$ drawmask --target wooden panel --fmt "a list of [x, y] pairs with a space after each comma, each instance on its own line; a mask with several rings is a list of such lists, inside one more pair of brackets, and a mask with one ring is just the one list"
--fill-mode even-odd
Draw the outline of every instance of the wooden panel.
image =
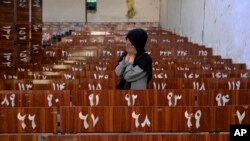
[[51, 91], [41, 90], [39, 91], [33, 91], [21, 92], [20, 91], [21, 95], [25, 95], [28, 96], [28, 101], [25, 102], [22, 98], [22, 106], [25, 107], [57, 107], [59, 108], [61, 106], [70, 106], [70, 91]]
[[198, 103], [197, 104], [201, 106], [222, 106], [235, 105], [239, 105], [239, 95], [237, 91], [233, 90], [207, 90], [205, 91], [199, 91], [197, 95], [198, 99]]
[[34, 132], [43, 133], [47, 133], [56, 132], [57, 123], [56, 119], [57, 115], [56, 116], [57, 112], [56, 108], [0, 108], [0, 113], [1, 117], [0, 124], [2, 125], [0, 128], [0, 132], [3, 133], [36, 133]]
[[[0, 93], [0, 100], [1, 104], [0, 107], [19, 107], [23, 104], [22, 103], [21, 99], [25, 99], [25, 95], [20, 95], [19, 91], [5, 91], [1, 90]], [[24, 96], [23, 98], [21, 97]]]
[[[113, 120], [109, 114], [113, 114], [111, 113], [110, 113], [108, 108], [103, 108], [93, 109], [86, 107], [87, 108], [78, 107], [72, 108], [74, 107], [61, 107], [60, 109], [61, 117], [60, 115], [61, 121], [61, 128], [62, 132], [70, 132], [74, 133], [79, 132], [88, 132], [86, 131], [93, 132], [102, 132], [111, 131], [110, 127], [112, 127], [112, 122]], [[84, 127], [84, 122], [79, 118], [85, 118], [82, 116], [86, 116], [85, 125]], [[106, 123], [101, 123], [101, 125], [99, 120], [103, 121], [104, 122], [105, 121]], [[100, 124], [97, 124], [93, 121], [96, 121]], [[109, 117], [110, 117], [110, 119], [106, 118]], [[107, 127], [106, 128], [106, 129], [103, 128]], [[70, 121], [72, 122], [67, 122]]]
[[170, 126], [171, 131], [177, 131], [175, 132], [184, 131], [190, 131], [188, 132], [195, 131], [213, 131], [214, 129], [214, 121], [215, 119], [212, 113], [214, 113], [213, 110], [213, 108], [209, 107], [190, 107], [184, 108], [178, 107], [174, 107], [169, 109], [171, 110], [168, 112], [167, 113], [169, 114], [170, 118], [168, 122], [169, 123], [164, 126]]

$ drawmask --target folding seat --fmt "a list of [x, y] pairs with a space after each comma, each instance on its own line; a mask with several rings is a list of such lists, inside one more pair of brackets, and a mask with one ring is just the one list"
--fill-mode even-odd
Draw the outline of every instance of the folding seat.
[[20, 92], [20, 94], [22, 98], [25, 96], [25, 99], [20, 99], [22, 102], [22, 107], [57, 107], [59, 108], [61, 106], [70, 106], [70, 90], [59, 91], [47, 90], [31, 90], [29, 91], [24, 91]]
[[213, 81], [210, 81], [210, 79], [204, 78], [194, 78], [192, 79], [183, 79], [183, 89], [192, 89], [198, 91], [203, 91], [211, 89], [214, 89], [215, 88], [214, 84], [215, 85]]
[[228, 125], [238, 124], [236, 125], [246, 124], [246, 125], [250, 123], [249, 112], [250, 111], [248, 106], [239, 106], [235, 105], [237, 106], [232, 106], [218, 107], [218, 106], [214, 108], [215, 112], [214, 117], [215, 115], [215, 123], [216, 121], [215, 127], [215, 131], [218, 132], [226, 132], [230, 131], [230, 126]]
[[[214, 111], [213, 110], [211, 107], [195, 107], [192, 106], [188, 107], [175, 107], [169, 108], [169, 112], [168, 112], [170, 119], [167, 119], [171, 121], [170, 124], [172, 125], [171, 127], [171, 131], [180, 132], [180, 131], [185, 132], [205, 132], [214, 131], [215, 125]], [[166, 125], [164, 126], [168, 126], [170, 125]]]
[[[196, 104], [196, 92], [195, 90], [181, 89], [176, 89], [170, 90], [172, 89], [169, 89], [165, 90], [154, 90], [151, 94], [151, 90], [148, 90], [148, 94], [150, 98], [149, 99], [150, 106], [166, 106], [170, 107], [187, 106], [195, 106]], [[151, 104], [152, 103], [154, 104]]]
[[197, 94], [197, 104], [200, 106], [222, 106], [239, 105], [238, 99], [239, 95], [237, 91], [235, 90], [226, 90], [222, 89], [218, 90], [219, 89], [208, 89], [204, 91], [199, 91]]
[[19, 91], [11, 90], [0, 90], [0, 107], [20, 107], [22, 106], [22, 102], [24, 102], [20, 99], [25, 99], [25, 95], [21, 95]]
[[112, 123], [114, 119], [112, 117], [113, 114], [111, 109], [110, 108], [98, 107], [99, 108], [81, 107], [65, 107], [61, 106], [60, 109], [60, 122], [61, 132], [64, 133], [71, 133], [90, 132], [111, 132], [112, 130]]
[[113, 90], [79, 90], [77, 91], [72, 91], [72, 105], [75, 106], [116, 106], [111, 103], [111, 99], [114, 94], [115, 94]]
[[222, 89], [233, 90], [248, 89], [250, 88], [250, 82], [248, 78], [226, 78], [222, 79], [208, 79], [214, 82], [216, 90], [217, 89]]

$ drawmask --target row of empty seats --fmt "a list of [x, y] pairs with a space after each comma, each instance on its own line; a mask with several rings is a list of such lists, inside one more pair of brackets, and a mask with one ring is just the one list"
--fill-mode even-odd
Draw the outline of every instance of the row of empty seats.
[[100, 106], [164, 106], [168, 107], [189, 106], [233, 106], [238, 105], [240, 106], [249, 105], [250, 101], [250, 90], [211, 90], [201, 91], [189, 90], [185, 89], [185, 90], [174, 89], [172, 90], [149, 90], [145, 91], [141, 90], [125, 90], [121, 91], [113, 90], [85, 90], [73, 91], [67, 90], [61, 91], [39, 90], [31, 90], [27, 91], [11, 90], [0, 91], [0, 100], [1, 104], [0, 107], [49, 107], [72, 106], [89, 106], [93, 107]]
[[[60, 91], [65, 90], [96, 90], [115, 89], [117, 84], [118, 84], [119, 80], [118, 78], [97, 79], [93, 78], [83, 78], [81, 79], [18, 79], [10, 80], [0, 79], [0, 90], [18, 90], [22, 91], [33, 90], [56, 90]], [[148, 85], [148, 89], [154, 89], [158, 90], [169, 89], [191, 89], [199, 91], [202, 91], [211, 89], [216, 90], [214, 89], [237, 90], [245, 90], [250, 88], [250, 82], [249, 78], [223, 78], [219, 79], [215, 78], [194, 78], [190, 79], [180, 78], [153, 78]]]
[[[6, 141], [13, 140], [49, 141], [82, 140], [117, 140], [121, 141], [132, 140], [143, 140], [147, 141], [158, 140], [196, 141], [201, 140], [207, 141], [214, 140], [222, 141], [229, 140], [230, 125], [237, 124], [245, 125], [250, 123], [250, 112], [249, 108], [250, 100], [250, 91], [249, 70], [246, 69], [246, 65], [233, 63], [232, 59], [226, 59], [213, 55], [213, 49], [192, 43], [185, 38], [151, 25], [137, 24], [78, 25], [79, 30], [72, 31], [70, 36], [62, 38], [60, 42], [41, 48], [39, 56], [32, 54], [27, 63], [14, 62], [2, 65], [0, 69], [0, 126], [0, 140]], [[114, 71], [116, 65], [126, 46], [125, 37], [128, 30], [141, 25], [147, 30], [149, 37], [146, 49], [153, 59], [153, 78], [148, 86], [148, 90], [116, 90], [116, 86], [119, 80]], [[11, 61], [17, 59], [19, 54], [0, 54], [0, 60], [5, 61], [7, 57]], [[57, 25], [45, 26], [43, 27], [51, 30], [49, 34], [56, 34]], [[66, 25], [64, 31], [68, 31], [70, 26]]]
[[[240, 124], [250, 124], [250, 110], [249, 106], [225, 106], [227, 107], [209, 106], [202, 107], [192, 106], [169, 107], [163, 106], [136, 106], [132, 107], [122, 106], [101, 106], [97, 107], [81, 106], [60, 106], [60, 108], [32, 107], [4, 108], [0, 108], [1, 118], [0, 122], [2, 126], [0, 128], [0, 133], [86, 133], [110, 133], [133, 132], [229, 132], [230, 128], [229, 125]], [[60, 114], [58, 117], [58, 111], [59, 110]]]
[[[24, 71], [4, 71], [0, 72], [0, 79], [7, 80], [28, 79], [42, 80], [57, 79], [66, 79], [64, 80], [81, 79], [87, 78], [94, 79], [107, 79], [114, 78], [118, 77], [115, 74], [114, 70], [99, 71], [97, 70], [90, 71], [85, 70], [87, 71], [32, 71], [28, 72]], [[238, 78], [249, 78], [250, 76], [250, 71], [248, 70], [238, 70], [234, 71], [222, 70], [217, 70], [213, 71], [209, 70], [185, 70], [181, 71], [165, 70], [153, 70], [152, 74], [154, 79], [178, 78], [193, 79], [215, 78], [217, 79]]]

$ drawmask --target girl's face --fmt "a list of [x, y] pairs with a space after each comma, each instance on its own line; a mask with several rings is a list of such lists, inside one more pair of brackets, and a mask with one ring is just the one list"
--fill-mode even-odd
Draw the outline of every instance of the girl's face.
[[128, 39], [127, 41], [126, 39], [126, 51], [130, 54], [134, 54], [134, 56], [137, 52], [135, 48]]

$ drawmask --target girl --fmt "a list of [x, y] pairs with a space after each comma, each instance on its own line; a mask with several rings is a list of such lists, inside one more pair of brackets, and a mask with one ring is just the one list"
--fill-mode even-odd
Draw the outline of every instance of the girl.
[[147, 85], [150, 80], [151, 80], [152, 76], [152, 60], [150, 56], [145, 51], [145, 46], [148, 38], [147, 33], [142, 29], [139, 28], [129, 31], [126, 37], [127, 42], [126, 45], [126, 50], [119, 60], [118, 64], [115, 69], [115, 71], [116, 75], [121, 77], [121, 79], [118, 85], [117, 84], [117, 89], [134, 89], [132, 90], [139, 89], [137, 90], [147, 89]]

